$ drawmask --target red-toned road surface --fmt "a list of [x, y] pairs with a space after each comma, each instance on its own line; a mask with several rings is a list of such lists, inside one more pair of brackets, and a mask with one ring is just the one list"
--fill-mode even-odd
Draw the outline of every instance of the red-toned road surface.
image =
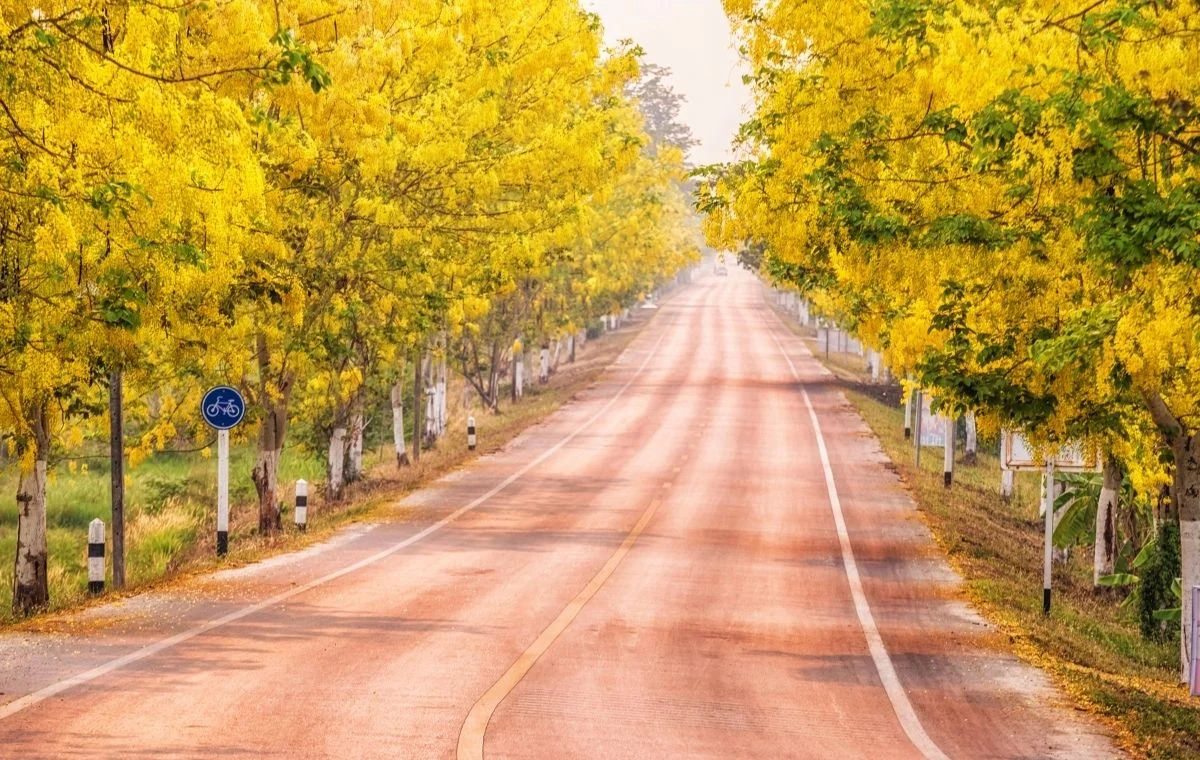
[[86, 613], [83, 633], [0, 635], [0, 756], [17, 758], [630, 758], [1099, 758], [1116, 756], [1107, 737], [1061, 704], [1039, 673], [988, 647], [991, 632], [956, 596], [956, 583], [866, 428], [815, 361], [766, 306], [756, 279], [734, 271], [728, 278], [708, 277], [668, 301], [599, 384], [504, 450], [408, 499], [417, 519], [350, 531], [320, 548]]

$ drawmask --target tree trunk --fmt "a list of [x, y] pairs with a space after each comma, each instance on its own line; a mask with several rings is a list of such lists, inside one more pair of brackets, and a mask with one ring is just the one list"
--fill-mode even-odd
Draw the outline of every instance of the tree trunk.
[[437, 418], [436, 433], [439, 438], [445, 434], [448, 423], [448, 371], [446, 359], [444, 357], [438, 362], [437, 373], [436, 398]]
[[423, 382], [423, 367], [424, 359], [423, 352], [418, 351], [416, 355], [416, 360], [414, 366], [414, 392], [413, 411], [414, 415], [413, 456], [414, 463], [419, 463], [422, 445], [422, 436]]
[[285, 373], [279, 380], [277, 387], [271, 387], [270, 379], [273, 375], [270, 352], [264, 335], [258, 334], [256, 348], [260, 382], [259, 394], [263, 415], [260, 431], [257, 461], [252, 471], [252, 476], [259, 502], [259, 532], [264, 535], [271, 535], [281, 530], [281, 519], [277, 497], [278, 487], [278, 467], [287, 429], [289, 400], [293, 379], [290, 375]]
[[391, 398], [393, 417], [393, 432], [395, 451], [398, 467], [403, 467], [410, 464], [405, 440], [403, 409], [403, 378], [401, 377], [393, 386], [391, 392]]
[[1181, 659], [1181, 679], [1187, 681], [1189, 674], [1192, 605], [1191, 600], [1191, 588], [1200, 584], [1200, 435], [1181, 433], [1174, 439], [1172, 447], [1175, 459], [1172, 489], [1172, 497], [1180, 525], [1182, 574]]
[[968, 413], [965, 417], [966, 434], [965, 445], [965, 463], [969, 465], [975, 465], [977, 458], [977, 428], [974, 413]]
[[345, 440], [348, 431], [345, 427], [339, 426], [334, 428], [329, 442], [328, 455], [328, 477], [326, 489], [326, 501], [331, 502], [339, 501], [343, 495], [344, 485]]
[[576, 360], [577, 339], [575, 333], [570, 336], [568, 363], [574, 364]]
[[110, 373], [110, 397], [109, 401], [110, 421], [110, 477], [112, 554], [112, 569], [113, 587], [119, 591], [125, 588], [125, 520], [123, 398], [122, 374], [119, 369]]
[[348, 482], [357, 482], [363, 477], [363, 456], [365, 429], [365, 421], [361, 397], [355, 404], [355, 410], [351, 419], [349, 435], [350, 435], [347, 478]]
[[539, 384], [545, 384], [549, 382], [550, 358], [550, 353], [548, 345], [543, 345], [539, 354], [539, 375], [538, 380]]
[[524, 352], [519, 352], [514, 355], [515, 368], [514, 371], [514, 401], [523, 398], [525, 356]]
[[1097, 507], [1096, 522], [1096, 536], [1094, 548], [1094, 562], [1093, 583], [1095, 587], [1099, 587], [1101, 577], [1113, 574], [1115, 567], [1115, 545], [1114, 524], [1116, 518], [1123, 478], [1123, 471], [1121, 463], [1109, 455], [1104, 461], [1103, 483]]
[[35, 410], [34, 431], [35, 462], [32, 470], [20, 472], [16, 498], [18, 511], [17, 537], [12, 607], [14, 614], [21, 616], [28, 615], [45, 608], [49, 601], [48, 577], [47, 512], [46, 486], [49, 449], [48, 422], [45, 407]]

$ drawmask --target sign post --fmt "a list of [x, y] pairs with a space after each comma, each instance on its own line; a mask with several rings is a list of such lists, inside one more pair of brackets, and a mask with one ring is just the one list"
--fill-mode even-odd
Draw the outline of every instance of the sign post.
[[216, 549], [219, 556], [227, 555], [228, 548], [229, 512], [229, 431], [241, 423], [245, 413], [245, 404], [240, 392], [230, 386], [218, 386], [208, 390], [201, 403], [202, 416], [209, 425], [217, 430], [218, 454], [217, 485], [218, 489], [217, 506], [217, 522]]
[[1094, 472], [1100, 469], [1099, 459], [1080, 441], [1071, 442], [1047, 453], [1039, 452], [1020, 432], [1002, 431], [1001, 446], [1001, 464], [1003, 475], [1001, 497], [1010, 498], [1013, 484], [1011, 474], [1018, 471], [1041, 471], [1043, 475], [1041, 500], [1044, 509], [1043, 612], [1048, 615], [1051, 607], [1053, 548], [1053, 535], [1055, 527], [1055, 490], [1054, 481], [1056, 471], [1073, 472]]

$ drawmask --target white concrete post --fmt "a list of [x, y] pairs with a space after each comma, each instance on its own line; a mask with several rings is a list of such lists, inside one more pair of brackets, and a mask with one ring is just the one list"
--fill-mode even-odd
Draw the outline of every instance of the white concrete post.
[[952, 487], [954, 470], [957, 426], [957, 418], [950, 417], [946, 417], [946, 430], [944, 452], [944, 486], [948, 488]]
[[1054, 512], [1054, 465], [1051, 461], [1046, 464], [1043, 476], [1042, 491], [1042, 507], [1044, 515], [1044, 556], [1043, 579], [1043, 613], [1049, 615], [1051, 602], [1053, 551]]
[[467, 420], [467, 437], [468, 449], [472, 451], [476, 449], [477, 440], [476, 431], [476, 424], [474, 416], [469, 416]]
[[307, 481], [303, 479], [298, 479], [295, 485], [295, 497], [294, 520], [296, 526], [302, 532], [306, 532], [307, 524], [307, 509], [308, 487]]
[[522, 398], [524, 386], [524, 355], [521, 353], [514, 356], [515, 366], [515, 376], [516, 394], [517, 398]]
[[904, 436], [906, 440], [912, 438], [913, 418], [913, 404], [914, 392], [909, 391], [906, 395], [904, 403]]
[[94, 595], [102, 593], [104, 589], [106, 573], [105, 546], [105, 523], [98, 518], [89, 523], [88, 538], [88, 557], [87, 561], [89, 593]]
[[218, 468], [217, 485], [218, 489], [217, 512], [217, 554], [222, 557], [228, 553], [229, 513], [229, 430], [218, 430]]

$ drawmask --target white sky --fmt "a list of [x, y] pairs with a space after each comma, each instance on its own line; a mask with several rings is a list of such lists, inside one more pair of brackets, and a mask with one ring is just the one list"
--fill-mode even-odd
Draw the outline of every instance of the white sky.
[[681, 120], [687, 124], [701, 143], [689, 156], [694, 164], [704, 164], [725, 161], [731, 159], [731, 143], [741, 122], [746, 119], [751, 95], [740, 79], [747, 69], [740, 60], [720, 0], [583, 0], [584, 5], [600, 15], [605, 27], [607, 40], [611, 43], [630, 38], [644, 48], [646, 61], [672, 69], [672, 87], [687, 98], [681, 112]]

